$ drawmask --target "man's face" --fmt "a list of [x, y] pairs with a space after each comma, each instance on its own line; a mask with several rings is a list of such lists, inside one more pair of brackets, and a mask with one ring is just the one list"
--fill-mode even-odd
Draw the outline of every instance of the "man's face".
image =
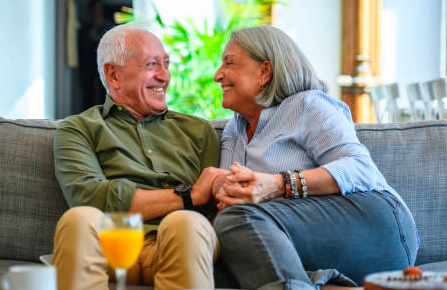
[[109, 81], [109, 87], [113, 87], [110, 94], [115, 103], [125, 106], [136, 118], [141, 120], [149, 115], [155, 114], [160, 111], [166, 109], [166, 92], [170, 78], [170, 73], [168, 69], [169, 63], [169, 57], [165, 51], [160, 41], [154, 36], [145, 32], [136, 31], [129, 33], [126, 39], [127, 48], [134, 53], [123, 66], [114, 65], [116, 70], [115, 81], [111, 84]]

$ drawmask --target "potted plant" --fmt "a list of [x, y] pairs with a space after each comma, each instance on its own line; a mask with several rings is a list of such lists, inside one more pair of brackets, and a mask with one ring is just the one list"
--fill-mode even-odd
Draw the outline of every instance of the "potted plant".
[[[231, 117], [233, 113], [221, 107], [222, 92], [219, 85], [212, 80], [221, 62], [221, 54], [232, 31], [240, 28], [271, 23], [270, 13], [272, 5], [278, 3], [284, 4], [284, 1], [270, 0], [221, 0], [220, 4], [224, 12], [225, 19], [218, 19], [211, 25], [204, 19], [202, 27], [198, 26], [190, 19], [183, 23], [176, 21], [171, 25], [165, 25], [160, 14], [153, 3], [151, 3], [156, 15], [153, 21], [163, 28], [164, 34], [162, 39], [168, 50], [171, 60], [170, 68], [171, 74], [171, 81], [168, 91], [168, 105], [171, 109], [181, 112], [198, 116], [207, 119], [217, 119]], [[127, 22], [136, 20], [131, 9], [124, 7], [122, 12], [117, 14], [118, 22]]]

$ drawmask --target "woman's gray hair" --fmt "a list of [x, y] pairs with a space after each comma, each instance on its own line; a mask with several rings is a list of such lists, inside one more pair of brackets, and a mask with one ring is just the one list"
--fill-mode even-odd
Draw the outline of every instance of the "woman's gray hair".
[[328, 92], [328, 88], [326, 84], [317, 77], [315, 71], [310, 63], [295, 43], [287, 34], [280, 30], [271, 26], [259, 26], [255, 27], [245, 28], [232, 32], [231, 39], [236, 41], [242, 47], [249, 52], [252, 57], [259, 62], [270, 61], [272, 68], [272, 76], [263, 89], [257, 97], [257, 103], [265, 107], [270, 107], [281, 103], [285, 98], [302, 91], [316, 89], [324, 92]]
[[97, 51], [97, 65], [100, 78], [103, 85], [108, 93], [108, 86], [104, 71], [104, 64], [110, 62], [123, 66], [134, 53], [126, 44], [126, 37], [130, 31], [140, 31], [147, 32], [152, 34], [152, 25], [148, 22], [131, 22], [125, 24], [119, 25], [112, 28], [103, 35], [99, 43]]

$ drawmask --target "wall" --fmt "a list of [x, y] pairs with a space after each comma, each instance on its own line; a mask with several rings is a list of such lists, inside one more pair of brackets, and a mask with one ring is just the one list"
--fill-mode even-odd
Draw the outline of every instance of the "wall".
[[[2, 36], [0, 47], [0, 116], [11, 118], [54, 118], [55, 86], [54, 80], [55, 52], [55, 14], [56, 0], [21, 0], [10, 2], [0, 19], [0, 32]], [[409, 82], [426, 80], [446, 75], [445, 36], [445, 20], [442, 16], [445, 12], [446, 0], [408, 0], [404, 1], [392, 0], [383, 0], [382, 51], [382, 79], [386, 82], [398, 81], [402, 89]], [[332, 96], [339, 97], [340, 92], [336, 81], [340, 71], [341, 5], [342, 0], [289, 0], [287, 6], [278, 5], [275, 9], [275, 26], [287, 32], [296, 42], [314, 66], [319, 76], [329, 84]], [[162, 10], [173, 11], [177, 14], [204, 16], [213, 15], [207, 11], [216, 11], [216, 0], [210, 1], [201, 0], [196, 4], [172, 10], [165, 6], [173, 1], [154, 0]]]
[[[189, 1], [165, 0], [152, 0], [155, 4], [163, 17], [163, 21], [168, 24], [173, 24], [174, 20], [178, 20], [183, 22], [189, 18], [193, 20], [198, 25], [203, 24], [203, 18], [209, 23], [213, 23], [215, 16], [209, 11], [214, 11], [216, 1], [210, 0], [194, 0], [193, 2]], [[174, 5], [176, 9], [172, 9]]]
[[55, 0], [21, 0], [15, 1], [4, 7], [0, 20], [0, 32], [2, 36], [0, 48], [0, 116], [7, 118], [54, 118], [54, 94], [55, 80], [54, 76], [55, 56]]
[[402, 90], [408, 82], [423, 81], [447, 75], [445, 69], [445, 23], [442, 16], [442, 10], [445, 15], [445, 0], [432, 0], [428, 1], [414, 0], [399, 1], [393, 0], [383, 0], [382, 31], [382, 41], [381, 45], [382, 55], [381, 65], [382, 77], [382, 81], [386, 83], [391, 82], [399, 82]]
[[[428, 80], [446, 75], [446, 39], [446, 23], [442, 16], [446, 14], [446, 0], [432, 0], [428, 1], [416, 0], [399, 1], [395, 0], [383, 0], [381, 52], [381, 81], [386, 83], [393, 82], [398, 82], [404, 94], [406, 85], [410, 82]], [[327, 82], [330, 87], [332, 95], [336, 97], [341, 96], [337, 81], [340, 72], [341, 42], [341, 10], [342, 0], [318, 0], [314, 1], [302, 0], [290, 0], [288, 6], [278, 5], [275, 12], [275, 26], [283, 30], [293, 38], [314, 66], [320, 78]]]
[[337, 83], [337, 79], [340, 73], [341, 68], [340, 64], [341, 50], [341, 0], [289, 0], [289, 5], [276, 5], [274, 12], [274, 26], [283, 30], [296, 41], [297, 44], [313, 65], [316, 70], [318, 76], [329, 85], [331, 95], [338, 98], [340, 97], [340, 90]]

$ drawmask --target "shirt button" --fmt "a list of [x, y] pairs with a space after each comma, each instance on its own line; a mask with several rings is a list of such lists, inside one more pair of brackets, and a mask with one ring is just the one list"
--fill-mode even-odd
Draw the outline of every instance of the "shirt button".
[[147, 150], [148, 154], [151, 154], [153, 151], [150, 149]]
[[118, 110], [121, 111], [122, 109], [122, 107], [120, 106], [118, 106]]

